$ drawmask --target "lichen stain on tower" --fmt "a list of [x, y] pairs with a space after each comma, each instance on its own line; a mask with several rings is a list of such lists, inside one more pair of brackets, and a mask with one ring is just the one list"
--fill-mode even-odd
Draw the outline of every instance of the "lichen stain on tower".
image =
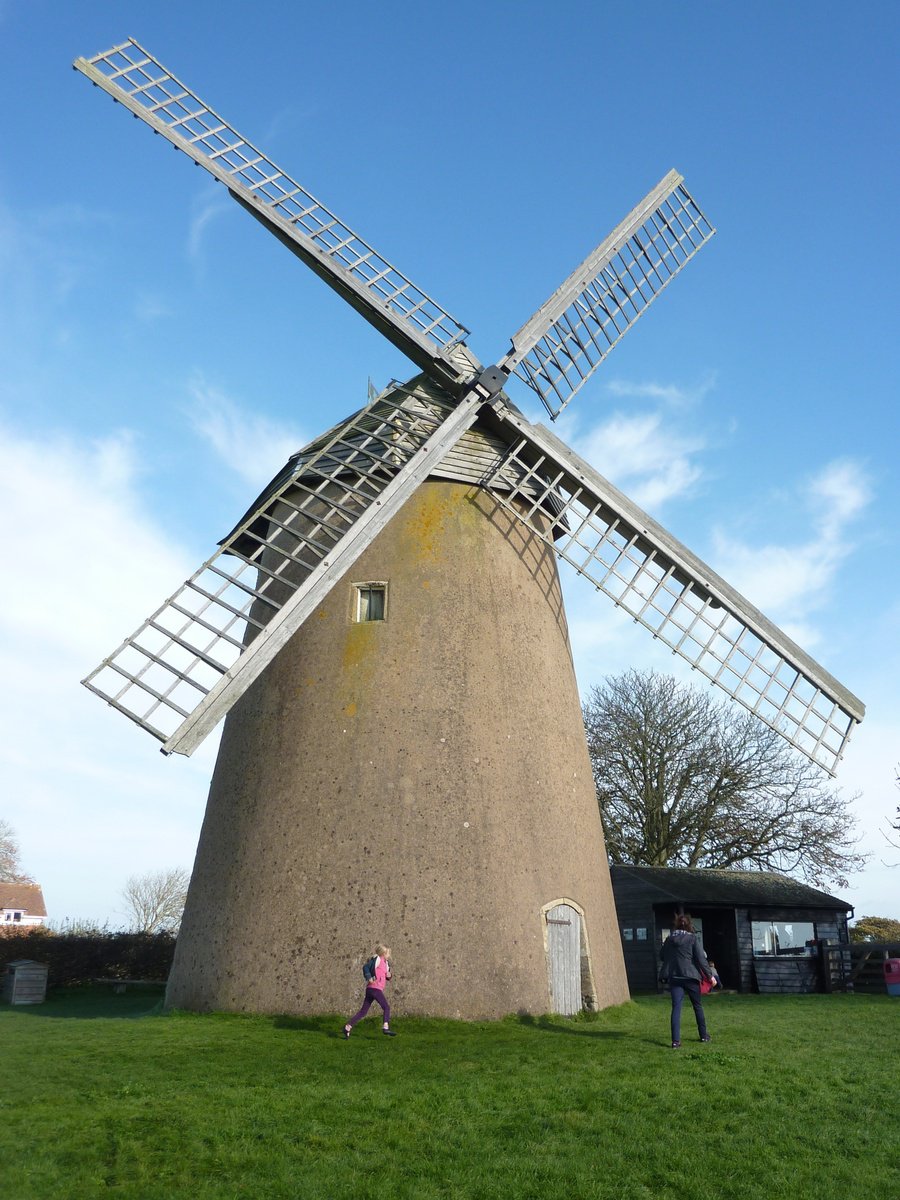
[[407, 504], [400, 514], [399, 542], [403, 553], [419, 565], [445, 560], [449, 534], [464, 538], [466, 550], [473, 551], [482, 543], [475, 529], [480, 518], [471, 511], [471, 496], [457, 484], [431, 480], [421, 486], [412, 501]]
[[381, 622], [360, 622], [350, 621], [346, 628], [340, 660], [340, 671], [339, 680], [341, 711], [349, 718], [355, 717], [358, 713], [362, 697], [371, 691], [379, 638]]

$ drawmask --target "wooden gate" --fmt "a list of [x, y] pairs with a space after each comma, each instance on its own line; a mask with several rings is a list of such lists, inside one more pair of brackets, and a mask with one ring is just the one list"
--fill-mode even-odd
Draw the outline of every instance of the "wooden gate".
[[547, 932], [547, 947], [550, 978], [551, 1008], [553, 1012], [571, 1016], [582, 1010], [581, 962], [581, 918], [579, 912], [569, 904], [559, 903], [546, 912]]

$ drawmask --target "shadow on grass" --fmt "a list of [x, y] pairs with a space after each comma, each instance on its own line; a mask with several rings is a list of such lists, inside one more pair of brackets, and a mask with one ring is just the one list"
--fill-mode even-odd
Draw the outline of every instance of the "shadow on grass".
[[294, 1032], [319, 1034], [320, 1036], [338, 1038], [342, 1037], [342, 1030], [345, 1019], [337, 1015], [311, 1016], [292, 1016], [284, 1015], [273, 1018], [273, 1027]]
[[585, 1027], [585, 1023], [575, 1020], [564, 1025], [560, 1020], [547, 1016], [536, 1017], [526, 1013], [518, 1013], [516, 1017], [517, 1022], [524, 1026], [534, 1028], [544, 1032], [567, 1034], [567, 1035], [600, 1039], [619, 1039], [631, 1036], [626, 1032], [617, 1030], [595, 1029]]
[[0, 1014], [8, 1013], [20, 1017], [63, 1019], [67, 1018], [88, 1019], [128, 1019], [163, 1014], [163, 994], [164, 984], [134, 986], [123, 993], [114, 993], [111, 989], [92, 986], [52, 989], [44, 1002], [38, 1004], [18, 1005], [0, 1004]]
[[[281, 1015], [272, 1018], [272, 1024], [274, 1028], [297, 1033], [317, 1034], [321, 1037], [344, 1041], [343, 1032], [346, 1017], [336, 1014], [326, 1015], [300, 1016]], [[362, 1022], [354, 1029], [353, 1040], [368, 1039], [374, 1040], [383, 1038], [380, 1015], [376, 1018]]]
[[[544, 1032], [599, 1039], [622, 1039], [633, 1035], [623, 1031], [590, 1028], [585, 1022], [566, 1023], [548, 1016], [536, 1017], [530, 1014], [520, 1013], [511, 1017], [515, 1023]], [[311, 1016], [284, 1016], [273, 1017], [273, 1027], [299, 1033], [311, 1033], [334, 1039], [343, 1039], [344, 1018], [339, 1015]], [[381, 1020], [376, 1019], [369, 1022], [363, 1021], [354, 1031], [353, 1038], [381, 1039]], [[447, 1026], [445, 1032], [456, 1037], [468, 1030], [481, 1029], [484, 1023], [449, 1020], [443, 1023]], [[411, 1018], [412, 1027], [408, 1032], [409, 1036], [415, 1036], [417, 1018]], [[441, 1019], [426, 1019], [427, 1025], [434, 1026]], [[434, 1029], [428, 1029], [424, 1036], [434, 1036]], [[499, 1021], [495, 1025], [500, 1028], [503, 1022]]]

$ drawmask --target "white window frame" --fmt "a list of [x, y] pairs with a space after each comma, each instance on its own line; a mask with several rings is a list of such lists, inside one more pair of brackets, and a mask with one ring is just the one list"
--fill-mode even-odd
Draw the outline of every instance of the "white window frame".
[[[771, 919], [751, 920], [751, 936], [754, 956], [773, 959], [798, 958], [808, 956], [811, 952], [808, 942], [817, 938], [817, 930], [815, 922], [804, 918], [788, 921]], [[791, 939], [795, 942], [799, 935], [793, 932], [796, 926], [807, 927], [812, 930], [811, 938], [804, 938], [802, 946], [792, 945], [783, 950], [780, 949], [779, 927], [791, 928]], [[758, 939], [757, 927], [764, 927], [763, 937]], [[764, 942], [764, 948], [758, 948], [758, 942]], [[807, 932], [805, 927], [802, 932]]]
[[[381, 580], [357, 581], [352, 584], [351, 593], [351, 618], [353, 622], [363, 624], [384, 622], [388, 615], [388, 582]], [[380, 592], [382, 597], [382, 613], [380, 617], [366, 617], [362, 615], [364, 593]]]

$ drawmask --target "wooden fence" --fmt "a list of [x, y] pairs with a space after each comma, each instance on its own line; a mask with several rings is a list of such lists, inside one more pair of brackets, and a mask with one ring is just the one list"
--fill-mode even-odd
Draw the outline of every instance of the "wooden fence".
[[884, 963], [887, 958], [900, 958], [900, 942], [856, 942], [843, 945], [835, 943], [824, 943], [819, 945], [819, 967], [822, 990], [826, 992], [839, 991], [849, 991], [865, 993], [885, 993]]

